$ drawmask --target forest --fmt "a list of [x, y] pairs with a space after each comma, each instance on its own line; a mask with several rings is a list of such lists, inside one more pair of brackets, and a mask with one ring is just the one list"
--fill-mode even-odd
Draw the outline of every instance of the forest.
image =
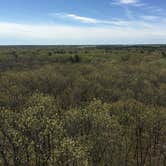
[[116, 45], [62, 46], [0, 46], [0, 166], [166, 166], [166, 45], [137, 45], [133, 46], [121, 45]]

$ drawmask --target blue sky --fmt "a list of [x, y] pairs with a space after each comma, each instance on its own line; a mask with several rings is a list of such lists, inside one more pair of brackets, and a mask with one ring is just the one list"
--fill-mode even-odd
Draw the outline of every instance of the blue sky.
[[11, 0], [0, 0], [0, 44], [52, 44], [146, 44], [157, 43], [166, 44], [166, 1], [164, 0], [76, 0]]

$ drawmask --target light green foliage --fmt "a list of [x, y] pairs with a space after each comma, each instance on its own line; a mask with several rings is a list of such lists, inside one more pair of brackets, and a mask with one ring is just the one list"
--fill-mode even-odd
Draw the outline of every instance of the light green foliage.
[[166, 71], [166, 60], [165, 55], [166, 47], [164, 46], [135, 46], [131, 47], [115, 46], [99, 46], [87, 47], [79, 46], [61, 46], [57, 47], [53, 46], [44, 47], [0, 47], [0, 155], [0, 166], [108, 166], [166, 166]]

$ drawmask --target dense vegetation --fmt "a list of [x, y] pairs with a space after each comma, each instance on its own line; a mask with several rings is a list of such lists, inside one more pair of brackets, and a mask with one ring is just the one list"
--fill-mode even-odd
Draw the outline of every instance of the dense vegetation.
[[0, 155], [0, 166], [108, 166], [166, 166], [166, 46], [153, 45], [151, 46], [90, 46], [85, 47], [81, 46], [47, 46], [11, 47], [0, 47]]

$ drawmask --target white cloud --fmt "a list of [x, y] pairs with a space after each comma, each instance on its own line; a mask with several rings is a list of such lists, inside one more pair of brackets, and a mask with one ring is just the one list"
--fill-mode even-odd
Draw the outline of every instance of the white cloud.
[[124, 4], [134, 4], [138, 2], [137, 0], [120, 0], [119, 3]]
[[100, 24], [113, 25], [117, 25], [115, 26], [119, 25], [122, 25], [122, 21], [114, 20], [102, 20], [90, 17], [79, 16], [79, 15], [67, 13], [52, 13], [51, 16], [63, 18], [63, 19], [65, 18], [70, 19], [81, 22], [81, 23], [96, 24]]
[[127, 6], [138, 7], [144, 10], [146, 12], [153, 13], [157, 14], [156, 13], [162, 14], [164, 12], [162, 8], [157, 6], [154, 6], [144, 2], [141, 2], [141, 0], [112, 0], [110, 4], [113, 5], [123, 6]]
[[[149, 27], [145, 27], [144, 22], [125, 22], [125, 21], [120, 24], [130, 25], [128, 26], [124, 27], [109, 26], [105, 27], [98, 26], [100, 27], [92, 27], [70, 26], [66, 25], [46, 24], [41, 25], [33, 24], [23, 24], [7, 22], [0, 22], [0, 43], [5, 45], [4, 40], [10, 39], [8, 41], [19, 41], [21, 42], [16, 44], [22, 44], [23, 42], [27, 44], [119, 44], [152, 43], [166, 43], [166, 26], [163, 24], [156, 25], [154, 24], [150, 24]], [[118, 24], [120, 23], [120, 19], [117, 23]], [[12, 45], [13, 43], [8, 42]]]
[[[134, 23], [134, 21], [123, 20], [119, 19], [105, 20], [98, 19], [90, 17], [85, 17], [74, 14], [64, 13], [52, 13], [51, 15], [55, 17], [59, 17], [63, 19], [70, 19], [81, 22], [81, 23], [85, 23], [98, 25], [117, 26], [128, 26], [132, 23]], [[134, 17], [132, 17], [132, 12], [130, 10], [126, 10], [127, 15], [130, 20]]]
[[105, 20], [100, 20], [95, 18], [82, 16], [70, 13], [53, 13], [49, 15], [51, 15], [51, 16], [63, 18], [63, 19], [65, 18], [70, 19], [84, 23], [93, 24], [97, 24], [101, 23], [105, 24], [109, 24], [112, 22]]
[[116, 5], [131, 5], [135, 7], [141, 7], [145, 5], [146, 4], [142, 3], [138, 0], [113, 0], [111, 4]]
[[98, 23], [98, 20], [94, 18], [87, 17], [81, 16], [75, 14], [69, 13], [51, 13], [50, 15], [54, 17], [58, 17], [71, 19], [74, 20], [79, 21], [83, 23], [89, 23], [94, 24]]
[[98, 22], [96, 19], [92, 18], [79, 16], [74, 14], [66, 14], [66, 16], [72, 19], [82, 21], [80, 22], [89, 23], [94, 23], [94, 24]]
[[154, 21], [160, 19], [160, 17], [159, 16], [149, 15], [144, 15], [142, 16], [139, 17], [145, 20], [152, 21]]
[[51, 16], [63, 18], [61, 19], [70, 19], [83, 23], [90, 24], [98, 26], [98, 25], [103, 26], [121, 27], [123, 26], [124, 27], [142, 27], [147, 28], [151, 27], [151, 21], [157, 21], [159, 18], [160, 20], [162, 19], [158, 16], [149, 15], [135, 16], [132, 11], [127, 8], [126, 9], [125, 11], [128, 18], [127, 20], [119, 19], [106, 20], [96, 19], [96, 18], [80, 16], [75, 14], [65, 13], [52, 13]]
[[156, 14], [157, 13], [163, 13], [163, 9], [159, 7], [146, 4], [145, 6], [146, 8], [144, 9], [148, 10], [148, 11]]

